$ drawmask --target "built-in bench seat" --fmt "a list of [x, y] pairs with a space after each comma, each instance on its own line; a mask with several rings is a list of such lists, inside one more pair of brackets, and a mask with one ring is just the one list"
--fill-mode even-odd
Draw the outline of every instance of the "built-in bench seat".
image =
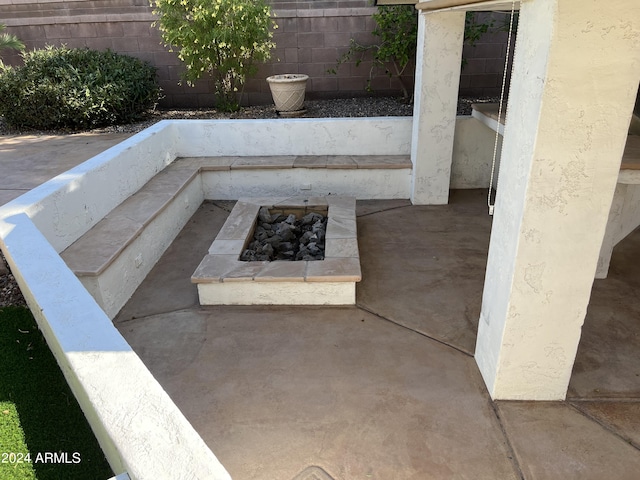
[[628, 135], [622, 160], [621, 167], [621, 175], [618, 181], [621, 183], [632, 183], [636, 184], [640, 183], [640, 135]]
[[135, 194], [130, 197], [116, 208], [84, 235], [65, 250], [61, 255], [67, 264], [77, 275], [96, 276], [101, 274], [113, 261], [147, 226], [197, 175], [201, 171], [250, 170], [297, 168], [352, 168], [388, 169], [411, 168], [410, 156], [271, 156], [257, 157], [225, 156], [223, 157], [196, 157], [180, 158], [158, 174]]
[[[500, 135], [504, 135], [504, 131], [506, 111], [506, 106], [503, 104], [502, 115], [498, 123], [499, 103], [477, 103], [472, 105], [472, 117], [477, 119], [490, 128], [495, 131], [497, 130]], [[622, 160], [621, 166], [621, 170], [640, 170], [640, 135], [633, 135], [629, 134]], [[638, 180], [632, 183], [640, 183], [640, 176], [637, 176]], [[636, 177], [636, 175], [627, 175], [631, 179]]]
[[[294, 169], [347, 169], [390, 170], [405, 169], [410, 174], [412, 164], [408, 155], [388, 156], [359, 156], [355, 155], [333, 156], [324, 155], [310, 156], [256, 156], [185, 157], [177, 159], [156, 175], [137, 192], [114, 209], [82, 236], [61, 253], [63, 259], [109, 316], [113, 318], [128, 299], [205, 198], [209, 198], [199, 175], [209, 172], [254, 171], [264, 179], [267, 171]], [[313, 178], [310, 174], [304, 178]]]
[[292, 155], [290, 156], [258, 156], [254, 157], [240, 156], [198, 157], [179, 158], [173, 163], [199, 167], [202, 171], [247, 170], [301, 168], [352, 169], [412, 169], [410, 155], [359, 156], [355, 155]]
[[607, 278], [611, 256], [616, 245], [640, 226], [640, 135], [628, 135], [617, 183], [607, 223], [605, 234], [598, 261], [596, 278]]
[[499, 103], [475, 103], [471, 105], [472, 111], [472, 117], [478, 120], [494, 131], [498, 131], [499, 135], [504, 135], [504, 129], [506, 113], [506, 105], [503, 104], [500, 121], [498, 124], [499, 107]]
[[160, 172], [137, 192], [114, 209], [91, 229], [60, 254], [69, 267], [76, 275], [85, 276], [99, 276], [120, 255], [167, 206], [198, 174], [198, 168], [178, 167], [170, 166]]
[[[640, 226], [640, 135], [629, 134], [627, 140], [623, 154], [618, 180], [607, 224], [605, 235], [598, 262], [596, 278], [606, 278], [608, 271], [612, 252], [615, 245]], [[499, 134], [504, 136], [505, 114], [506, 110], [503, 105], [500, 121], [498, 123], [499, 103], [479, 103], [472, 105], [472, 116]]]
[[110, 318], [115, 316], [202, 202], [202, 191], [197, 168], [180, 165], [170, 165], [156, 175], [137, 192], [124, 201], [60, 254], [63, 259]]

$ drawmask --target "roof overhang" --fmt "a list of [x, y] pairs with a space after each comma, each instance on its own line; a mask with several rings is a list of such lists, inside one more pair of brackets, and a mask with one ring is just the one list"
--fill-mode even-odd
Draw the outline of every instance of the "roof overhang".
[[417, 2], [417, 0], [375, 0], [375, 2], [374, 2], [376, 6], [395, 5], [415, 5]]
[[[511, 0], [424, 0], [420, 1], [412, 0], [376, 0], [376, 5], [397, 5], [402, 4], [415, 5], [417, 9], [426, 11], [447, 10], [482, 11], [505, 10], [511, 10], [513, 3]], [[515, 1], [515, 9], [519, 11], [520, 5], [520, 1]]]

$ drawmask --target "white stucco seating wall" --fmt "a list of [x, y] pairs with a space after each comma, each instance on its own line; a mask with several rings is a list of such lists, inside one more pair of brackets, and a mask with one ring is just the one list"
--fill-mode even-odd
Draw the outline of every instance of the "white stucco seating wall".
[[[363, 119], [346, 118], [271, 120], [176, 121], [175, 125], [181, 146], [178, 155], [184, 157], [217, 156], [340, 155], [405, 155], [409, 153], [411, 138], [411, 117], [374, 117]], [[203, 185], [205, 198], [216, 199], [236, 199], [242, 196], [293, 195], [299, 194], [302, 184], [311, 184], [311, 189], [304, 193], [313, 194], [341, 193], [363, 198], [409, 198], [410, 176], [401, 170], [369, 171], [350, 169], [287, 169], [278, 169], [243, 171], [203, 172]]]
[[[408, 117], [374, 117], [362, 118], [291, 119], [273, 120], [200, 120], [174, 122], [180, 147], [177, 153], [179, 157], [230, 156], [328, 155], [408, 155], [410, 151], [412, 118]], [[299, 195], [304, 184], [310, 184], [312, 189], [304, 190], [304, 194], [321, 195], [332, 193], [346, 194], [361, 198], [410, 198], [410, 173], [400, 169], [382, 170], [334, 169], [311, 168], [307, 169], [272, 169], [266, 170], [206, 171], [202, 172], [204, 197], [210, 199], [236, 199], [242, 196]]]
[[115, 473], [127, 472], [132, 480], [167, 478], [185, 479], [195, 478], [230, 479], [229, 475], [115, 328], [108, 317], [57, 254], [78, 238], [121, 202], [136, 191], [175, 158], [171, 124], [161, 122], [62, 174], [0, 208], [0, 246], [55, 357]]
[[138, 190], [156, 174], [172, 162], [175, 157], [175, 138], [171, 124], [163, 121], [106, 150], [83, 163], [54, 178], [1, 207], [2, 217], [17, 213], [25, 213], [44, 235], [57, 252], [62, 251], [97, 223], [110, 211]]
[[[138, 168], [135, 159], [138, 154], [144, 165], [145, 153], [163, 159], [163, 154], [145, 144], [158, 135], [174, 149], [170, 155], [210, 153], [221, 155], [235, 154], [239, 158], [255, 159], [256, 164], [223, 170], [203, 168], [191, 185], [174, 198], [168, 199], [158, 216], [144, 221], [142, 233], [125, 233], [120, 247], [101, 238], [100, 232], [80, 240], [61, 254], [109, 317], [113, 318], [130, 297], [203, 199], [236, 199], [243, 196], [294, 196], [302, 193], [314, 195], [341, 194], [363, 199], [409, 198], [411, 185], [411, 168], [395, 165], [350, 167], [344, 164], [334, 168], [290, 168], [283, 161], [281, 168], [260, 168], [260, 159], [286, 155], [292, 158], [297, 154], [319, 156], [326, 151], [329, 155], [361, 158], [370, 155], [376, 158], [405, 151], [409, 148], [410, 118], [375, 118], [371, 119], [299, 119], [274, 123], [270, 121], [188, 121], [164, 122], [164, 128], [142, 138], [138, 148], [131, 141], [125, 146], [124, 155], [128, 167]], [[457, 188], [470, 188], [487, 186], [493, 140], [484, 127], [478, 125], [468, 117], [459, 117], [454, 151], [460, 160], [453, 163], [452, 187]], [[87, 248], [98, 248], [96, 244], [105, 244], [107, 251], [116, 247], [121, 250], [114, 259], [89, 272], [83, 266], [96, 264]], [[224, 157], [192, 157], [188, 166], [199, 170], [198, 160]], [[115, 228], [107, 226], [100, 229], [109, 232]], [[154, 166], [154, 172], [167, 161]], [[126, 185], [126, 178], [115, 183]], [[148, 184], [137, 192], [146, 192]], [[137, 175], [145, 180], [149, 175]], [[87, 215], [92, 221], [96, 215]], [[100, 184], [110, 184], [108, 179]], [[90, 224], [85, 220], [83, 226]]]
[[111, 211], [99, 222], [61, 253], [63, 259], [110, 318], [114, 317], [137, 288], [175, 237], [202, 202], [202, 190], [196, 168], [182, 168], [173, 163], [157, 174], [140, 189]]
[[[132, 480], [205, 478], [214, 480], [231, 478], [112, 324], [109, 318], [58, 255], [177, 157], [205, 155], [316, 155], [408, 155], [411, 143], [411, 118], [374, 119], [349, 119], [261, 121], [163, 121], [58, 176], [0, 208], [0, 246], [54, 355], [82, 408], [115, 473], [127, 472]], [[472, 153], [483, 140], [479, 137], [460, 135], [457, 147], [462, 159], [458, 165], [460, 178], [451, 178], [458, 188], [486, 187], [485, 159], [475, 166]], [[459, 119], [462, 125], [471, 117]]]
[[[206, 120], [172, 121], [178, 140], [177, 157], [276, 155], [407, 155], [411, 153], [412, 117], [376, 117], [370, 118], [316, 119], [302, 119], [280, 120], [275, 123], [269, 120], [226, 120], [210, 121]], [[488, 188], [494, 139], [490, 129], [478, 122], [470, 116], [457, 116], [456, 121], [450, 182], [450, 188], [459, 189]], [[233, 173], [204, 172], [205, 198], [236, 198], [247, 195], [252, 188], [257, 196], [263, 196], [272, 192], [257, 190], [256, 183], [267, 185], [270, 180], [262, 174], [238, 171]], [[344, 192], [359, 198], [385, 198], [379, 188], [387, 188], [397, 198], [409, 198], [411, 186], [404, 183], [406, 179], [401, 179], [398, 187], [391, 187], [391, 180], [396, 181], [401, 172], [387, 171], [383, 174], [393, 176], [377, 180], [367, 178], [373, 172], [359, 171], [351, 181], [354, 191]], [[298, 194], [296, 189], [310, 172], [301, 169], [297, 172], [279, 173], [280, 178], [273, 183], [278, 186], [287, 181], [293, 194]], [[323, 183], [330, 184], [329, 176], [345, 175], [343, 171], [325, 172], [311, 172], [319, 180], [318, 193]], [[381, 184], [373, 189], [369, 181], [376, 181]], [[400, 189], [409, 189], [405, 195]], [[229, 179], [219, 178], [229, 174]], [[297, 174], [300, 178], [290, 177]]]
[[0, 245], [41, 330], [112, 468], [116, 474], [127, 472], [132, 480], [182, 479], [203, 478], [218, 480], [229, 480], [230, 476], [113, 325], [105, 314], [26, 214], [20, 213], [6, 216], [0, 208]]
[[[406, 199], [410, 190], [411, 174], [410, 169], [360, 169], [293, 168], [277, 170], [248, 170], [202, 171], [201, 175], [205, 199], [234, 200], [244, 196], [262, 197], [269, 196], [294, 196], [305, 194], [316, 196], [321, 195], [349, 195], [361, 199]], [[308, 185], [310, 189], [301, 189], [302, 185]]]
[[[194, 174], [184, 187], [176, 193], [163, 205], [159, 213], [145, 222], [140, 231], [132, 234], [131, 240], [124, 237], [121, 251], [117, 252], [114, 259], [108, 262], [98, 272], [80, 272], [75, 266], [80, 266], [93, 256], [91, 249], [99, 249], [98, 245], [105, 240], [100, 237], [104, 232], [92, 236], [93, 229], [62, 253], [62, 257], [72, 269], [85, 287], [111, 319], [118, 313], [149, 273], [159, 259], [201, 204], [203, 200], [202, 189], [199, 175]], [[80, 242], [85, 243], [80, 252], [72, 250]], [[116, 229], [118, 224], [124, 228], [128, 226], [116, 218]], [[110, 213], [118, 215], [118, 207]], [[115, 230], [107, 228], [107, 235]]]

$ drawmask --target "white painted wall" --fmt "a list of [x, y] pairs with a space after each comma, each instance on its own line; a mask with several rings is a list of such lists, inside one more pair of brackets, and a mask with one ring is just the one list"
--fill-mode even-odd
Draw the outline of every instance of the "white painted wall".
[[[471, 116], [459, 116], [457, 120], [453, 146], [450, 186], [451, 189], [472, 189], [481, 188], [488, 189], [489, 184], [495, 139], [495, 132]], [[502, 135], [498, 140], [498, 148], [494, 178], [494, 187], [495, 189], [500, 165], [502, 142]]]
[[[322, 169], [288, 168], [290, 169], [207, 171], [201, 173], [204, 192], [204, 197], [208, 199], [231, 200], [242, 197], [293, 196], [303, 195], [307, 196], [346, 195], [362, 199], [409, 199], [411, 184], [411, 175], [409, 169]], [[311, 189], [301, 190], [302, 185], [310, 185]]]
[[251, 155], [263, 156], [268, 155], [401, 155], [410, 153], [412, 117], [371, 117], [364, 118], [287, 119], [267, 120], [202, 120], [174, 121], [180, 146], [176, 154], [181, 157]]

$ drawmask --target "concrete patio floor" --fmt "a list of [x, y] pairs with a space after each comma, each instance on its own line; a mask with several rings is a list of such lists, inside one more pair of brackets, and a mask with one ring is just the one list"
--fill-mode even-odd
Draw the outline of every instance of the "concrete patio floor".
[[[596, 279], [566, 403], [491, 402], [473, 358], [491, 223], [486, 213], [485, 191], [453, 191], [449, 206], [411, 206], [408, 201], [358, 201], [358, 226], [363, 279], [358, 286], [356, 307], [199, 307], [195, 287], [188, 280], [228, 214], [232, 202], [205, 202], [115, 320], [118, 328], [235, 479], [299, 480], [404, 479], [636, 479], [640, 470], [640, 267], [640, 230], [628, 237], [614, 251], [608, 280]], [[101, 136], [33, 137], [0, 137], [0, 205], [127, 137], [127, 133]]]
[[357, 289], [356, 307], [200, 307], [190, 278], [228, 214], [232, 202], [207, 202], [201, 207], [116, 319], [118, 328], [235, 479], [323, 479], [349, 480], [356, 479], [569, 479], [637, 478], [640, 465], [640, 341], [638, 336], [640, 271], [631, 259], [640, 255], [640, 231], [627, 239], [616, 251], [609, 280], [597, 280], [567, 403], [491, 402], [472, 356], [480, 307], [491, 221], [486, 212], [484, 191], [453, 191], [449, 206], [411, 206], [408, 201], [359, 201], [357, 212], [363, 279]]

